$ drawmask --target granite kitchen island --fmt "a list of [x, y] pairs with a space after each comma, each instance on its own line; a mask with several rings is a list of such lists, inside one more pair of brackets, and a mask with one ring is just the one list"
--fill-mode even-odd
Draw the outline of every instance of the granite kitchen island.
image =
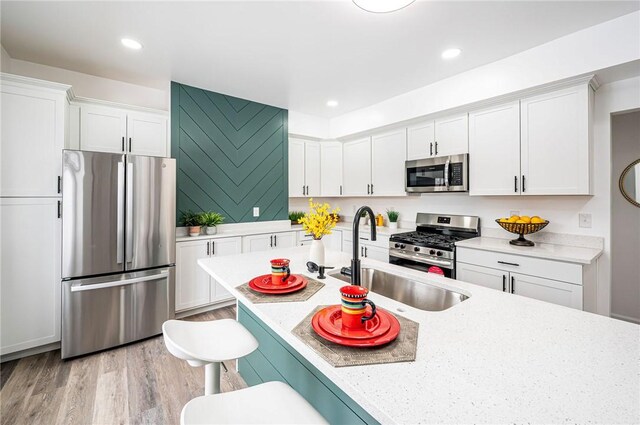
[[[272, 352], [260, 353], [261, 358], [273, 372], [267, 378], [248, 375], [240, 371], [251, 386], [256, 380], [285, 379], [291, 362], [300, 362], [305, 375], [304, 381], [288, 382], [332, 422], [391, 423], [403, 424], [428, 423], [640, 423], [640, 326], [592, 314], [364, 258], [363, 266], [379, 269], [465, 294], [470, 298], [445, 311], [433, 312], [420, 310], [374, 293], [369, 296], [379, 306], [419, 323], [418, 348], [415, 361], [409, 362], [334, 368], [291, 332], [316, 306], [339, 303], [339, 288], [346, 283], [330, 277], [324, 280], [325, 286], [305, 302], [270, 303], [254, 304], [235, 288], [256, 276], [269, 273], [269, 259], [282, 257], [291, 259], [291, 272], [313, 277], [306, 269], [308, 246], [204, 259], [198, 261], [199, 265], [238, 299], [240, 320], [249, 323], [266, 337], [273, 338], [293, 360], [279, 364]], [[327, 252], [325, 265], [339, 267], [349, 265], [350, 256], [340, 252]], [[338, 398], [356, 416], [341, 416], [338, 407], [327, 417], [327, 411]], [[325, 392], [320, 394], [303, 387], [312, 379], [318, 379]]]

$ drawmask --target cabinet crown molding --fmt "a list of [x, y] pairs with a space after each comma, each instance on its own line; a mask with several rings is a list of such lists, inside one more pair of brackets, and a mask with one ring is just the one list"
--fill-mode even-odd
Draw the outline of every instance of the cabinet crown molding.
[[131, 111], [141, 112], [154, 114], [159, 115], [169, 116], [169, 112], [165, 110], [156, 109], [133, 105], [98, 99], [90, 98], [79, 96], [73, 96], [70, 100], [71, 104], [79, 106], [86, 105], [95, 105], [108, 107], [112, 108], [125, 109]]
[[57, 92], [64, 92], [70, 101], [73, 96], [72, 88], [70, 85], [54, 82], [13, 74], [1, 72], [0, 75], [0, 84], [5, 85], [9, 85], [28, 88], [37, 87]]

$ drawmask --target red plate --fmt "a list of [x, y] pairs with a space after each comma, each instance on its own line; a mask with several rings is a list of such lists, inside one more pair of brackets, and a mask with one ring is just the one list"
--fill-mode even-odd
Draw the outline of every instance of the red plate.
[[[317, 313], [319, 326], [325, 331], [335, 336], [340, 337], [354, 339], [368, 339], [381, 336], [388, 332], [391, 326], [391, 323], [387, 315], [376, 314], [373, 319], [364, 322], [365, 326], [363, 329], [351, 329], [342, 326], [342, 314], [340, 305], [335, 305], [325, 308]], [[367, 316], [371, 312], [370, 308], [367, 308]]]
[[388, 332], [380, 336], [366, 339], [355, 339], [335, 336], [324, 330], [319, 324], [318, 313], [315, 314], [312, 319], [312, 327], [317, 334], [328, 341], [341, 345], [355, 347], [373, 347], [383, 345], [391, 342], [397, 338], [400, 330], [400, 325], [397, 319], [392, 315], [384, 310], [378, 308], [378, 314], [387, 316], [387, 318], [390, 322], [391, 326]]
[[278, 291], [290, 289], [301, 285], [303, 277], [299, 275], [290, 275], [286, 282], [275, 286], [272, 282], [272, 277], [271, 273], [266, 275], [263, 275], [256, 278], [252, 279], [253, 284], [257, 287], [262, 289], [271, 290], [276, 290]]
[[[283, 289], [265, 289], [258, 286], [253, 282], [257, 279], [263, 279], [264, 275], [253, 279], [249, 282], [249, 288], [254, 291], [266, 294], [286, 294], [295, 292], [300, 290], [306, 287], [308, 282], [307, 279], [302, 276], [298, 275], [291, 275], [291, 277], [295, 277], [298, 284], [292, 287], [285, 287], [285, 285], [282, 285]], [[271, 274], [264, 276], [269, 276], [269, 280], [271, 278]]]

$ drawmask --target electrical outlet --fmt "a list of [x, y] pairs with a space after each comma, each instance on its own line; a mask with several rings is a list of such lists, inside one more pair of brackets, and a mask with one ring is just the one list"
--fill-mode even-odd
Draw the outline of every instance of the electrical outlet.
[[591, 228], [592, 226], [592, 215], [588, 213], [580, 213], [579, 216], [579, 227], [584, 228]]
[[253, 207], [253, 217], [259, 217], [260, 213], [259, 211], [259, 207]]
[[520, 211], [510, 211], [510, 216], [518, 216], [520, 215]]

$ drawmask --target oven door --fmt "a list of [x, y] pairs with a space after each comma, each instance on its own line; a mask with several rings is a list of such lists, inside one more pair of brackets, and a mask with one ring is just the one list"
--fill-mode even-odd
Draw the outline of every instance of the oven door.
[[[455, 279], [455, 267], [454, 269], [455, 262], [454, 260], [422, 259], [417, 260], [409, 255], [402, 255], [404, 254], [390, 251], [389, 263], [417, 270], [429, 273], [428, 272], [432, 267], [436, 270], [441, 270], [445, 277]], [[436, 273], [433, 269], [432, 272]]]
[[405, 162], [405, 188], [406, 192], [445, 192], [468, 191], [468, 154], [462, 154], [449, 156], [408, 161]]

